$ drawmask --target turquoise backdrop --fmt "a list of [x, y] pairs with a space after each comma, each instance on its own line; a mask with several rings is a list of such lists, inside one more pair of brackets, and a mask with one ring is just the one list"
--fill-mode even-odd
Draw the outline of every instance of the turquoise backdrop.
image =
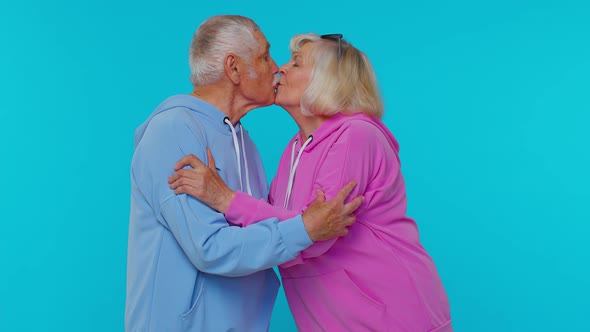
[[[279, 65], [287, 61], [289, 37], [300, 32], [339, 33], [371, 57], [386, 104], [385, 122], [399, 140], [409, 199], [409, 214], [417, 220], [423, 242], [437, 264], [449, 296], [456, 331], [477, 332], [520, 331], [588, 331], [590, 284], [590, 175], [590, 1], [461, 1], [287, 1], [121, 1], [19, 0], [0, 3], [0, 331], [123, 331], [127, 234], [130, 190], [129, 171], [134, 131], [158, 103], [171, 94], [190, 92], [186, 51], [195, 28], [210, 15], [228, 13], [247, 15], [257, 21], [272, 44], [271, 53]], [[251, 112], [244, 121], [260, 149], [270, 179], [274, 175], [282, 149], [296, 129], [284, 110], [273, 106]], [[282, 292], [275, 307], [271, 332], [297, 331]]]

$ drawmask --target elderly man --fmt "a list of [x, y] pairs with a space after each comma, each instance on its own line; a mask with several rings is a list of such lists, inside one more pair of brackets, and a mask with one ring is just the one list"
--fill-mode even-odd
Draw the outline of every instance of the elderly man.
[[326, 240], [346, 234], [346, 227], [354, 222], [353, 212], [361, 204], [361, 196], [344, 205], [344, 201], [354, 186], [354, 182], [346, 185], [332, 201], [324, 202], [322, 194], [302, 215], [281, 222], [273, 218], [242, 228], [228, 224], [223, 214], [209, 208], [201, 202], [187, 195], [176, 195], [169, 187], [167, 179], [174, 171], [173, 166], [183, 155], [192, 154], [206, 161], [208, 152], [215, 157], [217, 171], [232, 189], [244, 191], [257, 198], [267, 198], [268, 185], [257, 149], [239, 121], [249, 110], [273, 104], [278, 67], [269, 54], [270, 46], [260, 29], [252, 20], [241, 16], [224, 15], [211, 17], [201, 24], [194, 35], [190, 48], [191, 80], [195, 89], [191, 95], [177, 95], [166, 99], [136, 131], [135, 148], [131, 169], [132, 191], [128, 251], [127, 297], [125, 323], [127, 331], [266, 331], [268, 327], [279, 284], [272, 267], [290, 260], [314, 242]]

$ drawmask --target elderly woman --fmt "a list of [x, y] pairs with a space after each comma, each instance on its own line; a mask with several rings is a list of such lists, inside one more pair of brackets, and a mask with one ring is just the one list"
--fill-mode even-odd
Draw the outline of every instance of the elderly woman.
[[[190, 194], [223, 213], [229, 222], [243, 227], [270, 217], [286, 219], [300, 213], [319, 195], [333, 197], [343, 185], [352, 180], [359, 182], [350, 197], [364, 196], [365, 200], [356, 212], [357, 221], [349, 229], [348, 235], [333, 240], [316, 243], [279, 268], [287, 298], [299, 331], [452, 331], [448, 299], [434, 263], [420, 242], [416, 222], [406, 215], [406, 193], [398, 154], [400, 145], [380, 120], [383, 113], [383, 104], [378, 91], [375, 74], [366, 55], [342, 39], [342, 35], [326, 35], [304, 34], [293, 36], [290, 45], [292, 59], [280, 68], [281, 78], [274, 103], [286, 109], [299, 126], [299, 131], [292, 139], [283, 153], [276, 176], [271, 184], [268, 201], [257, 200], [242, 192], [233, 192], [217, 177], [213, 158], [209, 154], [209, 167], [192, 157], [184, 157], [175, 167], [177, 171], [168, 181], [176, 192]], [[194, 169], [181, 169], [190, 164]]]

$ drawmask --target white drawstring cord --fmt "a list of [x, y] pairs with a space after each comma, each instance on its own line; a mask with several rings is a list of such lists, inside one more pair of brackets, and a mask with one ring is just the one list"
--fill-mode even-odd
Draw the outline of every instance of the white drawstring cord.
[[246, 155], [246, 148], [244, 142], [244, 129], [242, 125], [240, 124], [241, 129], [240, 133], [241, 135], [242, 151], [244, 160], [245, 168], [246, 181], [247, 189], [249, 195], [252, 195], [250, 183], [249, 178], [249, 174], [248, 163]]
[[[240, 186], [240, 190], [244, 191], [243, 190], [242, 183], [241, 160], [240, 155], [240, 149], [235, 129], [228, 117], [224, 118], [224, 123], [230, 127], [234, 144], [234, 149], [236, 153], [236, 158], [239, 178]], [[248, 195], [252, 195], [250, 185], [248, 171], [248, 167], [246, 155], [244, 142], [243, 133], [244, 128], [241, 126], [241, 138], [243, 150], [242, 149], [245, 164], [246, 178]]]
[[292, 146], [290, 166], [289, 176], [288, 180], [288, 184], [284, 202], [284, 208], [287, 208], [289, 198], [291, 190], [292, 184], [292, 168], [296, 145], [298, 141], [296, 138]]
[[293, 142], [291, 157], [290, 171], [288, 183], [287, 190], [284, 203], [284, 208], [287, 208], [289, 201], [293, 185], [295, 173], [300, 159], [303, 152], [307, 145], [313, 140], [313, 136], [311, 134], [304, 143], [298, 153], [297, 157], [294, 162], [295, 148], [298, 142], [297, 138], [294, 143]]

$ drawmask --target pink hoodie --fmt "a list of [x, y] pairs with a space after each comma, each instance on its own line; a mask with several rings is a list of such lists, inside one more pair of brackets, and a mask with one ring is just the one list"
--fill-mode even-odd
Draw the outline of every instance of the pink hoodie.
[[[328, 119], [313, 133], [313, 137], [299, 154], [304, 141], [298, 133], [291, 141], [282, 156], [276, 176], [271, 185], [268, 203], [238, 192], [226, 214], [227, 220], [235, 224], [246, 226], [257, 221], [273, 217], [283, 220], [301, 213], [314, 201], [316, 189], [322, 189], [329, 200], [349, 181], [354, 180], [358, 183], [350, 197], [365, 196], [365, 200], [356, 213], [357, 221], [350, 227], [348, 236], [314, 244], [292, 260], [280, 266], [284, 289], [299, 331], [374, 331], [445, 332], [452, 331], [449, 305], [446, 293], [433, 262], [421, 244], [415, 221], [406, 216], [406, 193], [398, 156], [399, 146], [390, 131], [378, 120], [363, 114], [348, 116], [338, 114]], [[290, 171], [296, 167], [290, 195], [285, 208], [285, 200], [289, 187]]]

